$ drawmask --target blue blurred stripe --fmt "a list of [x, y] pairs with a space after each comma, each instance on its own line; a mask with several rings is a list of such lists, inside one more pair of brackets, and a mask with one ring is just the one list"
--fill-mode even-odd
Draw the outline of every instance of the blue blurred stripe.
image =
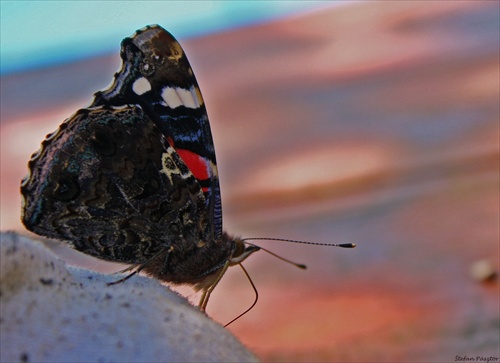
[[0, 74], [4, 74], [76, 60], [116, 51], [119, 40], [145, 25], [157, 23], [163, 26], [179, 38], [192, 37], [250, 24], [266, 21], [298, 12], [331, 5], [336, 2], [314, 1], [7, 1], [1, 0], [0, 5], [1, 53]]

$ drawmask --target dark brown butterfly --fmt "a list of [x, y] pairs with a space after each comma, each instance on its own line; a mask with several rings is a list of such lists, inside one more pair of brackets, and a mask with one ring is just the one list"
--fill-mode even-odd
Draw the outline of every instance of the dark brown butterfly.
[[[79, 110], [44, 140], [39, 151], [32, 155], [29, 165], [30, 172], [20, 184], [23, 198], [22, 221], [28, 229], [38, 234], [70, 242], [75, 249], [98, 258], [132, 265], [136, 273], [142, 271], [160, 280], [178, 284], [189, 284], [203, 291], [199, 308], [205, 310], [211, 293], [229, 266], [238, 265], [261, 247], [223, 232], [220, 191], [214, 147], [205, 105], [191, 67], [182, 48], [172, 35], [158, 25], [145, 27], [121, 42], [122, 67], [108, 90], [97, 92], [90, 107]], [[355, 247], [351, 244], [340, 244], [341, 247]]]

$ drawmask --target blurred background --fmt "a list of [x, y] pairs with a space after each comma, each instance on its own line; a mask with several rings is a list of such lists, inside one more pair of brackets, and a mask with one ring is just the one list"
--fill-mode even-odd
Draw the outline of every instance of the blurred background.
[[[259, 243], [282, 256], [309, 265], [305, 272], [259, 251], [244, 263], [259, 291], [259, 303], [249, 314], [227, 327], [264, 361], [456, 361], [458, 357], [499, 357], [500, 323], [498, 282], [500, 225], [499, 188], [500, 3], [489, 1], [263, 2], [1, 2], [1, 228], [27, 232], [20, 223], [19, 181], [27, 172], [26, 162], [44, 138], [66, 118], [91, 102], [93, 92], [105, 88], [120, 65], [119, 41], [145, 25], [158, 23], [174, 34], [182, 43], [200, 84], [211, 121], [221, 181], [225, 230], [246, 237], [277, 237], [322, 242], [353, 242], [359, 246], [353, 250], [272, 242]], [[224, 324], [246, 309], [253, 301], [253, 291], [241, 271], [233, 267], [212, 295], [207, 314]], [[120, 269], [66, 250], [59, 244], [51, 246], [68, 260], [103, 272]], [[194, 302], [196, 295], [183, 289]]]

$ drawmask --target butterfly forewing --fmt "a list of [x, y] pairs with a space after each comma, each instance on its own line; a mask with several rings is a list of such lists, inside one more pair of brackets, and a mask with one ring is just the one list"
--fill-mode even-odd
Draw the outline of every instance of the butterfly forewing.
[[214, 146], [207, 113], [199, 87], [191, 67], [181, 46], [171, 34], [159, 26], [148, 26], [136, 32], [133, 36], [122, 41], [121, 50], [122, 66], [109, 89], [96, 93], [92, 106], [135, 104], [140, 105], [157, 126], [198, 181], [205, 195], [207, 212], [212, 230], [210, 237], [218, 241], [222, 235], [222, 218], [220, 192]]

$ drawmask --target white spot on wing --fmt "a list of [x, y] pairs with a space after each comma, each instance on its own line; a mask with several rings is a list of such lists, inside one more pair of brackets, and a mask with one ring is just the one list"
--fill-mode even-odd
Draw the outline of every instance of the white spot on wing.
[[196, 109], [200, 107], [200, 103], [197, 90], [195, 86], [193, 86], [189, 89], [185, 89], [177, 87], [165, 87], [162, 91], [161, 95], [163, 100], [167, 106], [174, 109], [182, 105], [188, 108]]
[[[192, 92], [190, 91], [192, 90], [186, 90], [181, 88], [177, 88], [176, 91], [184, 106], [190, 108], [197, 108], [196, 102]], [[194, 87], [190, 88], [193, 89], [193, 88]]]
[[172, 175], [180, 175], [180, 171], [176, 166], [174, 161], [172, 157], [172, 155], [175, 151], [170, 145], [167, 149], [165, 153], [162, 153], [162, 170], [160, 170], [160, 173], [162, 173], [166, 175], [169, 179], [171, 183], [173, 183], [173, 179]]
[[209, 160], [209, 165], [207, 165], [208, 171], [209, 171], [209, 175], [214, 176], [214, 175], [218, 176], [218, 172], [216, 164], [215, 164], [210, 161]]
[[177, 94], [174, 88], [169, 87], [165, 87], [162, 91], [162, 95], [161, 93], [162, 98], [165, 102], [170, 108], [176, 108], [183, 104], [181, 100]]
[[141, 77], [134, 82], [132, 86], [133, 91], [138, 95], [141, 95], [151, 90], [151, 85], [149, 81], [145, 78]]

